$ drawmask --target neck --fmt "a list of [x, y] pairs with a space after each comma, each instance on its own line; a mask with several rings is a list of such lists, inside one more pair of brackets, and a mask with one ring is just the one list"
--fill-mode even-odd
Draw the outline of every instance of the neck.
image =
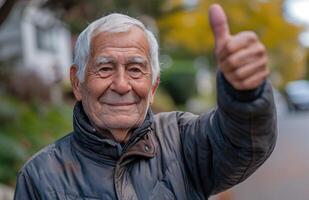
[[129, 130], [131, 129], [111, 129], [105, 130], [107, 129], [102, 130], [96, 127], [96, 129], [100, 135], [106, 138], [109, 138], [117, 142], [122, 144], [127, 142], [129, 139], [131, 135], [132, 131]]
[[114, 130], [109, 130], [110, 133], [113, 139], [117, 142], [122, 144], [128, 142], [128, 141], [130, 137], [132, 132], [130, 130], [124, 129], [112, 129]]

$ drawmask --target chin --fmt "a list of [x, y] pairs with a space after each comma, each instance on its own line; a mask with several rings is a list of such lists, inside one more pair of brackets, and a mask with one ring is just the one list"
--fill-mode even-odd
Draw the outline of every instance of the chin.
[[119, 116], [112, 119], [107, 119], [103, 120], [104, 126], [108, 129], [128, 129], [135, 128], [142, 124], [143, 120], [139, 118], [137, 118], [130, 116]]

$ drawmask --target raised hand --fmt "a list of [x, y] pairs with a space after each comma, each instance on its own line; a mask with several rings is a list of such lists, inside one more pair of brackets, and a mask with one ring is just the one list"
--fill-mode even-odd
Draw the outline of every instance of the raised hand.
[[251, 31], [244, 31], [231, 36], [226, 16], [222, 8], [218, 4], [214, 4], [209, 9], [209, 20], [215, 39], [215, 52], [218, 64], [221, 71], [229, 83], [237, 90], [248, 90], [257, 88], [266, 78], [269, 74], [269, 70], [267, 64], [268, 59], [264, 45], [260, 41], [257, 35]]

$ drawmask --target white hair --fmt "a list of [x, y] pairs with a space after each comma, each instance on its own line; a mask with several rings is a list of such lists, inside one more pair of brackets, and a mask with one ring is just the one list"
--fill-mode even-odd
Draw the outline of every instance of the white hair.
[[146, 37], [149, 44], [150, 63], [152, 71], [152, 84], [154, 84], [159, 76], [160, 70], [158, 54], [158, 44], [156, 39], [153, 33], [146, 28], [143, 23], [138, 20], [123, 14], [114, 13], [103, 17], [95, 21], [88, 25], [88, 27], [81, 32], [77, 39], [76, 45], [74, 51], [74, 63], [78, 69], [77, 76], [79, 81], [83, 82], [85, 77], [85, 69], [89, 58], [91, 45], [91, 39], [99, 33], [104, 32], [113, 32], [111, 33], [127, 32], [133, 26], [139, 27], [141, 29], [145, 32]]

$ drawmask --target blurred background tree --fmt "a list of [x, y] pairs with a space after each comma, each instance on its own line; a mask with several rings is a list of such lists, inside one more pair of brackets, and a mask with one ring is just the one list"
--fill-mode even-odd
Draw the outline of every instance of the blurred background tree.
[[[82, 0], [47, 0], [41, 6], [50, 10], [67, 23], [72, 35], [73, 45], [79, 32], [83, 30], [91, 21], [112, 12], [119, 12], [136, 17], [145, 22], [150, 29], [154, 31], [160, 43], [160, 61], [162, 65], [161, 85], [157, 94], [153, 108], [156, 112], [178, 109], [199, 112], [207, 109], [215, 104], [215, 79], [216, 65], [213, 53], [214, 39], [209, 26], [207, 13], [210, 3], [218, 3], [223, 6], [228, 16], [232, 34], [245, 30], [253, 30], [258, 34], [269, 51], [273, 82], [278, 88], [283, 87], [286, 81], [307, 77], [308, 55], [298, 41], [298, 36], [303, 28], [287, 22], [284, 17], [283, 0], [250, 0], [153, 0], [149, 1], [127, 0], [94, 0], [90, 1]], [[71, 119], [74, 100], [68, 82], [61, 85], [66, 98], [59, 104], [53, 104], [45, 94], [50, 88], [36, 81], [32, 74], [24, 80], [13, 75], [10, 64], [2, 62], [0, 68], [0, 165], [0, 181], [14, 186], [17, 171], [29, 156], [45, 145], [68, 133], [72, 130]], [[3, 0], [0, 4], [0, 25], [7, 17], [15, 1], [9, 0]], [[26, 92], [27, 95], [20, 95], [12, 86], [15, 80], [23, 80], [18, 89]], [[27, 90], [31, 87], [35, 90]]]
[[[261, 40], [266, 46], [270, 55], [270, 66], [275, 77], [275, 83], [277, 87], [282, 87], [288, 81], [304, 77], [306, 70], [304, 48], [299, 44], [298, 37], [299, 33], [303, 30], [302, 27], [297, 26], [286, 21], [283, 14], [283, 0], [266, 1], [256, 0], [251, 1], [239, 0], [218, 0], [216, 1], [196, 1], [197, 3], [182, 9], [177, 9], [177, 11], [165, 13], [158, 21], [161, 35], [161, 43], [164, 49], [173, 53], [184, 50], [191, 53], [188, 57], [203, 55], [207, 55], [211, 67], [217, 67], [212, 57], [214, 42], [208, 21], [207, 12], [209, 5], [216, 2], [222, 5], [227, 14], [232, 34], [245, 30], [253, 30], [258, 34]], [[171, 9], [181, 6], [180, 1], [169, 1]]]

